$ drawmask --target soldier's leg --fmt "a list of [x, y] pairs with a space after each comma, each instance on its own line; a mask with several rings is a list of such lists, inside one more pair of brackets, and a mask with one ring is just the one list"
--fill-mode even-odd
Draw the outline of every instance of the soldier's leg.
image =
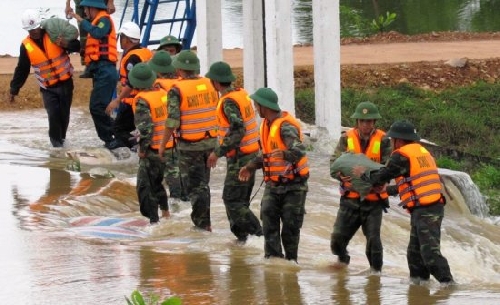
[[90, 97], [89, 109], [98, 135], [100, 139], [107, 143], [113, 141], [112, 122], [111, 118], [104, 112], [111, 100], [117, 84], [118, 74], [114, 65], [113, 64], [105, 65], [101, 64], [99, 68], [94, 69], [93, 74], [94, 77], [93, 82], [93, 88]]
[[284, 257], [281, 244], [280, 225], [281, 211], [281, 200], [280, 196], [270, 191], [270, 187], [266, 187], [262, 198], [261, 207], [261, 214], [262, 226], [265, 240], [264, 249], [266, 258], [273, 257], [278, 257], [282, 258]]
[[224, 183], [223, 196], [222, 196], [226, 209], [227, 216], [230, 223], [231, 230], [240, 241], [244, 241], [249, 234], [261, 236], [262, 234], [262, 228], [259, 220], [255, 215], [250, 208], [250, 197], [255, 182], [255, 178], [254, 174], [247, 182], [240, 182], [238, 178], [240, 168], [239, 163], [235, 159], [227, 158], [227, 166], [226, 175]]
[[153, 185], [150, 174], [150, 170], [155, 170], [151, 168], [150, 161], [146, 158], [141, 158], [139, 161], [139, 166], [137, 175], [137, 179], [136, 188], [138, 199], [140, 206], [140, 211], [142, 215], [149, 218], [151, 224], [159, 222], [158, 207], [158, 200], [154, 197], [153, 192]]
[[371, 268], [376, 271], [380, 272], [382, 268], [383, 262], [383, 249], [380, 235], [380, 231], [382, 219], [382, 205], [375, 203], [368, 203], [373, 204], [373, 208], [364, 214], [363, 213], [362, 230], [367, 240], [365, 253], [369, 262]]
[[187, 190], [189, 194], [192, 207], [191, 219], [196, 227], [204, 230], [211, 231], [210, 206], [210, 191], [209, 187], [210, 175], [210, 168], [208, 167], [206, 162], [211, 151], [212, 150], [202, 151], [188, 151], [182, 150], [179, 155], [179, 163], [181, 174], [186, 173], [188, 182]]
[[113, 131], [115, 139], [117, 142], [119, 147], [127, 147], [131, 148], [133, 145], [129, 139], [131, 136], [130, 132], [135, 130], [134, 118], [134, 114], [131, 106], [125, 103], [120, 103], [117, 115], [113, 122]]
[[282, 202], [283, 202], [282, 215], [282, 239], [285, 252], [285, 259], [297, 261], [298, 255], [298, 249], [300, 238], [300, 230], [302, 226], [305, 212], [305, 204], [307, 191], [288, 191], [284, 196]]
[[407, 260], [411, 279], [422, 280], [429, 280], [430, 274], [422, 259], [420, 248], [421, 247], [419, 239], [418, 217], [416, 209], [411, 215], [411, 220], [410, 227], [411, 225], [410, 233], [410, 237], [408, 246], [407, 251]]
[[348, 254], [347, 247], [350, 241], [354, 235], [361, 225], [361, 221], [359, 211], [350, 208], [345, 205], [341, 204], [338, 211], [331, 236], [330, 247], [333, 254], [338, 256], [339, 262], [346, 264], [349, 264], [350, 260], [350, 256]]
[[48, 117], [49, 128], [48, 131], [50, 141], [53, 147], [63, 147], [62, 134], [63, 126], [61, 126], [60, 119], [60, 115], [59, 96], [57, 90], [59, 88], [51, 88], [43, 89], [42, 87], [41, 91], [43, 103]]
[[179, 166], [178, 153], [175, 148], [165, 149], [165, 181], [168, 187], [169, 191], [169, 198], [181, 198], [181, 188], [180, 173]]
[[[424, 264], [432, 275], [441, 283], [447, 283], [453, 281], [453, 279], [447, 259], [441, 254], [440, 248], [441, 226], [443, 216], [443, 212], [433, 213], [427, 213], [423, 211], [418, 220], [418, 236], [420, 243], [420, 251]], [[442, 209], [442, 205], [431, 207], [424, 210]]]

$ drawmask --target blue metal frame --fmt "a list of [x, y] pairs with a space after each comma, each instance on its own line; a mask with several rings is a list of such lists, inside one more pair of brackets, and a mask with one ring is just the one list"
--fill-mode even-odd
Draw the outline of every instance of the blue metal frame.
[[[151, 40], [151, 31], [154, 25], [163, 24], [170, 24], [169, 32], [162, 36], [171, 35], [178, 37], [182, 43], [183, 49], [188, 49], [191, 47], [192, 39], [194, 35], [196, 27], [196, 0], [133, 0], [133, 10], [131, 20], [137, 23], [141, 29], [143, 35], [141, 44], [144, 46], [154, 45], [159, 43], [159, 39]], [[175, 6], [170, 18], [164, 19], [157, 19], [156, 15], [159, 5], [172, 2]], [[128, 0], [125, 3], [122, 15], [120, 21], [120, 25], [122, 24], [130, 1]], [[179, 33], [173, 33], [174, 27], [177, 23], [179, 29]], [[141, 11], [140, 6], [140, 2], [144, 2]], [[183, 8], [179, 4], [184, 3]]]

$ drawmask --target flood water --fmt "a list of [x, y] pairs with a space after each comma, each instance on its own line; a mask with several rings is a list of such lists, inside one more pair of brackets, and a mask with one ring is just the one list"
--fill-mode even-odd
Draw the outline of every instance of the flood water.
[[[463, 202], [449, 202], [442, 230], [442, 252], [447, 257], [458, 285], [452, 288], [442, 288], [433, 280], [426, 286], [409, 285], [407, 281], [406, 247], [409, 236], [409, 216], [395, 205], [383, 216], [382, 237], [384, 245], [384, 267], [382, 276], [370, 276], [364, 253], [364, 238], [359, 231], [349, 246], [352, 259], [351, 264], [346, 271], [336, 271], [330, 267], [335, 260], [329, 249], [329, 240], [338, 207], [337, 184], [328, 177], [328, 143], [317, 142], [315, 151], [310, 153], [312, 168], [306, 207], [307, 211], [301, 235], [298, 265], [279, 259], [263, 259], [263, 238], [251, 237], [245, 246], [237, 246], [229, 229], [221, 197], [224, 168], [222, 159], [212, 173], [212, 233], [192, 231], [189, 203], [181, 203], [171, 207], [172, 218], [152, 228], [143, 223], [117, 237], [91, 227], [79, 226], [74, 221], [82, 216], [111, 217], [142, 221], [135, 193], [136, 158], [99, 165], [82, 165], [81, 172], [65, 170], [69, 160], [65, 152], [73, 150], [98, 151], [101, 144], [95, 134], [87, 109], [73, 109], [66, 148], [56, 149], [50, 147], [47, 135], [45, 110], [1, 113], [3, 127], [0, 132], [0, 221], [2, 225], [0, 240], [4, 250], [0, 252], [0, 295], [11, 304], [126, 304], [124, 298], [137, 288], [145, 294], [154, 293], [163, 296], [177, 295], [187, 304], [469, 304], [498, 304], [500, 297], [500, 228], [487, 219], [476, 217], [463, 209]], [[262, 188], [252, 202], [252, 209], [258, 214]], [[261, 181], [258, 177], [255, 193]]]

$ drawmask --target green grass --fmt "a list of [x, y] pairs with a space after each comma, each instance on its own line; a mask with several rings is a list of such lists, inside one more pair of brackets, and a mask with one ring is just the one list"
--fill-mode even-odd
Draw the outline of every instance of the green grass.
[[[430, 91], [412, 87], [406, 83], [393, 87], [367, 88], [363, 90], [347, 88], [342, 89], [341, 96], [341, 126], [352, 126], [354, 122], [350, 117], [359, 103], [363, 101], [371, 101], [377, 105], [383, 118], [376, 123], [380, 129], [388, 130], [394, 121], [400, 119], [408, 119], [415, 125], [421, 137], [440, 146], [435, 153], [440, 167], [466, 171], [478, 186], [483, 194], [488, 197], [491, 215], [500, 215], [500, 84], [478, 83], [474, 86], [453, 88], [438, 92]], [[296, 113], [298, 118], [307, 123], [314, 124], [314, 89], [304, 89], [296, 91]]]

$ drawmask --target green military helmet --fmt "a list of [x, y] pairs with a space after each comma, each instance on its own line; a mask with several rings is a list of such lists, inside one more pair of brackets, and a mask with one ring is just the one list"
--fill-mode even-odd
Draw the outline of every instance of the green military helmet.
[[182, 45], [180, 41], [177, 37], [170, 35], [169, 35], [160, 39], [160, 43], [158, 49], [158, 50], [162, 49], [162, 47], [171, 45], [176, 47], [178, 53], [182, 49]]
[[280, 111], [280, 108], [278, 104], [278, 97], [276, 93], [270, 88], [259, 88], [254, 94], [250, 95], [250, 98], [260, 105], [275, 111]]
[[178, 54], [176, 55], [174, 60], [171, 64], [175, 67], [173, 68], [189, 71], [199, 71], [200, 67], [200, 63], [198, 58], [196, 54], [190, 50], [183, 50]]
[[80, 6], [83, 7], [92, 7], [100, 9], [107, 9], [107, 5], [105, 4], [103, 0], [84, 0], [80, 2]]
[[420, 141], [420, 137], [417, 133], [415, 128], [413, 124], [407, 120], [398, 120], [400, 121], [395, 121], [391, 126], [389, 130], [386, 135], [387, 137], [411, 141], [416, 141], [416, 142]]
[[350, 118], [357, 119], [369, 120], [374, 119], [380, 119], [382, 118], [376, 105], [370, 102], [360, 102], [356, 108], [354, 114]]
[[229, 83], [235, 81], [236, 79], [230, 67], [226, 62], [220, 61], [212, 64], [208, 72], [205, 76], [210, 79], [217, 82], [222, 83]]
[[152, 87], [156, 79], [156, 75], [148, 64], [142, 62], [135, 65], [129, 73], [128, 77], [129, 81], [133, 88], [142, 89], [146, 89]]
[[169, 53], [165, 51], [161, 50], [160, 51], [156, 51], [154, 55], [148, 63], [152, 70], [158, 73], [166, 74], [167, 73], [174, 73], [175, 69], [172, 65], [172, 59]]

